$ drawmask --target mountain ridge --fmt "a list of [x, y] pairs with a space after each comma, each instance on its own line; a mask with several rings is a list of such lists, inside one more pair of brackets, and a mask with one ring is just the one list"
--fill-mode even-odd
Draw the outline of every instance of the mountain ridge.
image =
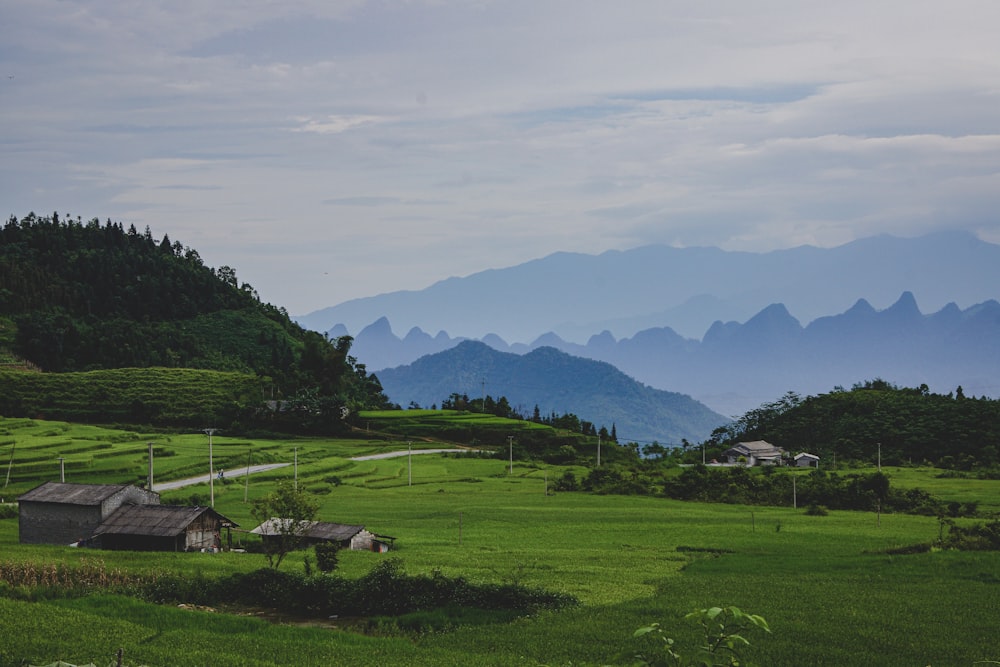
[[[745, 322], [715, 322], [700, 340], [684, 338], [668, 327], [651, 328], [619, 340], [607, 331], [592, 336], [586, 344], [571, 343], [550, 332], [527, 344], [509, 344], [493, 333], [481, 341], [500, 351], [522, 355], [545, 345], [578, 357], [606, 362], [650, 387], [686, 394], [724, 414], [737, 415], [791, 391], [803, 394], [823, 392], [835, 386], [848, 386], [878, 377], [907, 386], [926, 384], [936, 391], [947, 392], [962, 384], [967, 394], [995, 396], [1000, 389], [994, 379], [1000, 374], [1000, 303], [991, 299], [962, 310], [951, 302], [935, 313], [922, 314], [912, 292], [903, 292], [891, 307], [878, 311], [862, 298], [842, 313], [817, 319], [803, 327], [783, 304], [772, 304]], [[355, 354], [382, 377], [384, 369], [414, 362], [427, 349], [412, 350], [392, 334], [388, 319], [380, 318], [378, 340], [362, 333], [353, 341]], [[449, 337], [441, 331], [433, 340], [439, 352], [470, 339]]]
[[[830, 248], [803, 246], [760, 253], [704, 247], [676, 248], [660, 245], [642, 246], [628, 250], [611, 250], [595, 255], [560, 252], [514, 266], [445, 279], [421, 290], [408, 290], [355, 299], [294, 318], [302, 325], [322, 332], [339, 323], [353, 333], [384, 315], [404, 330], [416, 326], [425, 331], [447, 331], [456, 336], [479, 339], [492, 332], [509, 341], [528, 341], [549, 330], [577, 343], [606, 328], [620, 338], [656, 326], [668, 326], [687, 338], [699, 336], [715, 321], [744, 321], [772, 303], [783, 303], [806, 322], [849, 308], [861, 297], [883, 308], [906, 290], [936, 310], [952, 300], [964, 307], [999, 296], [994, 286], [1000, 283], [1000, 245], [988, 243], [967, 232], [953, 231], [908, 238], [878, 235]], [[516, 310], [498, 307], [504, 304], [516, 305]]]
[[439, 404], [453, 393], [466, 394], [474, 398], [485, 395], [506, 397], [512, 406], [523, 415], [531, 415], [536, 405], [542, 414], [570, 412], [600, 427], [616, 428], [620, 441], [648, 442], [657, 441], [663, 444], [677, 444], [682, 440], [699, 441], [730, 420], [686, 395], [654, 389], [632, 379], [609, 363], [577, 357], [548, 346], [541, 346], [523, 355], [499, 351], [479, 341], [464, 340], [448, 350], [421, 357], [411, 364], [383, 370], [378, 376], [384, 391], [394, 401], [402, 405], [414, 403], [424, 406]]

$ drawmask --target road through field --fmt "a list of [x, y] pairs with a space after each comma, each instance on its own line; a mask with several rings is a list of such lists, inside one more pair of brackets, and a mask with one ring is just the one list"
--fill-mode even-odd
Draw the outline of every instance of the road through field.
[[[411, 451], [406, 450], [354, 457], [349, 460], [356, 461], [362, 461], [384, 459], [406, 456], [410, 454], [464, 453], [480, 451], [472, 449], [420, 449]], [[198, 484], [209, 483], [210, 474], [204, 474], [197, 476], [183, 479], [164, 482], [154, 482], [153, 490], [158, 492], [177, 489]], [[291, 465], [291, 463], [273, 463], [268, 464], [253, 465], [249, 467], [249, 474], [267, 471]], [[246, 476], [248, 472], [247, 467], [225, 471], [225, 476], [232, 478]]]

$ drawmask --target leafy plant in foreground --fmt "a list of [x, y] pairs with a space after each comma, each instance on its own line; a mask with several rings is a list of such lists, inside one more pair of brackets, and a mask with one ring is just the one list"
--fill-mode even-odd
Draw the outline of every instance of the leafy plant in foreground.
[[649, 656], [642, 654], [635, 656], [647, 665], [658, 667], [692, 667], [696, 666], [713, 667], [719, 666], [734, 667], [751, 665], [742, 657], [742, 650], [751, 644], [742, 634], [756, 627], [770, 633], [770, 628], [762, 616], [745, 613], [735, 606], [700, 609], [687, 614], [684, 618], [700, 625], [704, 634], [704, 644], [691, 653], [676, 647], [675, 639], [668, 637], [658, 622], [635, 630], [634, 637], [653, 635], [662, 639], [662, 652]]

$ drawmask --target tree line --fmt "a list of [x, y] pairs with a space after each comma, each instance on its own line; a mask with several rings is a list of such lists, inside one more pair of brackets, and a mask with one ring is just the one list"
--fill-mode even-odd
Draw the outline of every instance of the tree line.
[[239, 281], [233, 267], [206, 267], [197, 251], [167, 237], [156, 240], [148, 227], [142, 232], [117, 222], [31, 214], [19, 220], [12, 216], [0, 229], [0, 323], [9, 352], [48, 372], [61, 373], [121, 368], [185, 368], [239, 372], [268, 379], [269, 385], [261, 399], [273, 399], [276, 406], [296, 408], [318, 424], [335, 422], [342, 409], [384, 408], [390, 406], [377, 379], [350, 354], [351, 337], [330, 340], [325, 334], [306, 330], [292, 321], [285, 310], [260, 301], [255, 288]]

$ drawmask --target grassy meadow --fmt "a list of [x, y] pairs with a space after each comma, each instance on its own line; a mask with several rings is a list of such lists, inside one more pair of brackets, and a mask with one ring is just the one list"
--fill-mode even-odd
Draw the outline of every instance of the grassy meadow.
[[[371, 531], [396, 537], [396, 550], [388, 554], [341, 551], [339, 573], [353, 579], [387, 558], [399, 558], [408, 574], [439, 572], [476, 581], [518, 582], [575, 595], [580, 606], [505, 623], [467, 625], [445, 632], [371, 637], [350, 632], [351, 618], [274, 623], [255, 616], [158, 606], [106, 595], [28, 603], [24, 591], [0, 589], [0, 666], [54, 662], [108, 664], [118, 647], [124, 648], [126, 665], [260, 665], [575, 665], [632, 664], [631, 656], [649, 646], [631, 636], [636, 627], [659, 621], [682, 646], [696, 644], [696, 630], [680, 619], [693, 608], [730, 604], [767, 618], [773, 634], [751, 634], [750, 658], [762, 665], [964, 665], [1000, 658], [994, 611], [1000, 607], [1000, 553], [935, 551], [910, 555], [888, 555], [885, 550], [932, 541], [940, 529], [934, 517], [835, 511], [826, 516], [806, 516], [801, 508], [688, 503], [648, 497], [546, 492], [565, 467], [537, 465], [474, 456], [433, 454], [355, 462], [349, 457], [407, 448], [403, 442], [382, 439], [254, 441], [214, 435], [215, 464], [232, 471], [247, 463], [298, 461], [298, 465], [215, 484], [216, 509], [246, 528], [254, 527], [245, 499], [268, 494], [277, 480], [293, 478], [318, 497], [321, 520], [363, 524]], [[4, 479], [13, 441], [17, 444], [6, 499], [59, 476], [54, 456], [67, 458], [67, 481], [129, 482], [146, 479], [147, 442], [154, 442], [157, 482], [207, 472], [207, 439], [204, 434], [145, 434], [30, 420], [0, 420], [0, 480]], [[63, 547], [18, 545], [16, 518], [0, 520], [0, 562], [64, 563], [99, 562], [111, 569], [213, 576], [265, 567], [264, 556], [252, 553], [174, 554], [87, 551]], [[886, 469], [895, 484], [922, 487], [947, 500], [978, 500], [985, 511], [1000, 509], [1000, 481], [937, 478], [935, 469]], [[208, 494], [207, 484], [162, 493], [165, 500]], [[290, 555], [281, 569], [303, 571], [305, 551]]]

